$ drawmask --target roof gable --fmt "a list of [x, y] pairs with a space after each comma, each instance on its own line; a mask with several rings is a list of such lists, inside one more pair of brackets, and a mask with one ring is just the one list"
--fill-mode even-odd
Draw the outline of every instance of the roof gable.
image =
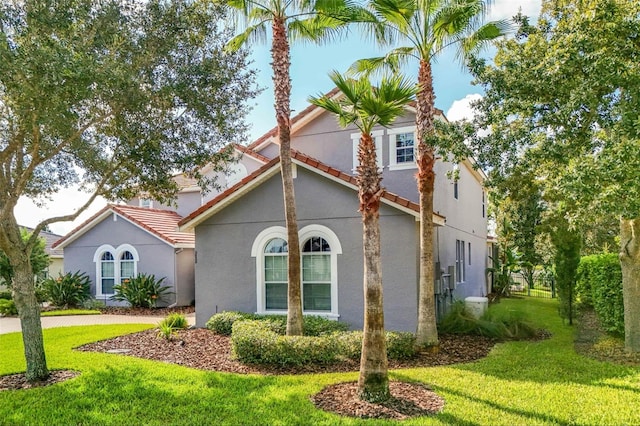
[[175, 212], [170, 210], [164, 210], [144, 208], [126, 205], [121, 205], [109, 204], [93, 216], [60, 239], [54, 243], [53, 247], [63, 248], [78, 238], [91, 230], [92, 228], [112, 214], [118, 215], [132, 224], [174, 248], [193, 248], [195, 245], [195, 238], [193, 234], [184, 232], [178, 230], [178, 223], [182, 217]]
[[[280, 171], [278, 156], [268, 163], [223, 192], [178, 222], [180, 230], [192, 230], [196, 226], [214, 215], [225, 207], [249, 192]], [[331, 180], [358, 191], [356, 178], [299, 152], [291, 150], [292, 160], [294, 164], [326, 177]], [[419, 205], [407, 199], [386, 191], [381, 194], [381, 202], [419, 219]], [[433, 218], [436, 225], [445, 225], [445, 217], [434, 213]]]

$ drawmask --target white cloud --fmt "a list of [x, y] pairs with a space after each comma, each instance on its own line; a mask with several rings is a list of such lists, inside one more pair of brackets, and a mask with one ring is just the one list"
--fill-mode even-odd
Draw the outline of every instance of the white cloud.
[[541, 6], [541, 0], [495, 0], [490, 9], [489, 20], [510, 19], [517, 14], [520, 9], [524, 15], [534, 18], [537, 18], [540, 12]]
[[[85, 203], [89, 199], [90, 195], [81, 191], [77, 188], [68, 188], [62, 190], [54, 196], [53, 201], [47, 202], [46, 206], [39, 207], [29, 199], [25, 197], [20, 198], [14, 210], [18, 224], [31, 227], [35, 226], [43, 220], [56, 216], [71, 214]], [[77, 219], [72, 222], [59, 222], [50, 225], [51, 231], [57, 234], [64, 235], [87, 219], [107, 204], [103, 198], [98, 198], [93, 202], [91, 206], [80, 215]]]
[[445, 115], [449, 121], [457, 121], [467, 118], [465, 119], [471, 120], [474, 115], [473, 109], [471, 106], [471, 102], [476, 101], [482, 98], [481, 94], [474, 93], [476, 94], [468, 94], [463, 98], [459, 100], [455, 100], [447, 111]]

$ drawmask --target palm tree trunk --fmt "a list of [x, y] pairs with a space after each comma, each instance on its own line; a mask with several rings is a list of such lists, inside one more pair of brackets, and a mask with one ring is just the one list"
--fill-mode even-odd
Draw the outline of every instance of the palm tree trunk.
[[420, 347], [438, 347], [438, 334], [436, 326], [434, 275], [433, 240], [433, 199], [435, 179], [434, 167], [435, 163], [435, 153], [433, 147], [427, 143], [426, 137], [434, 132], [433, 118], [435, 109], [434, 104], [435, 98], [433, 90], [433, 82], [431, 64], [427, 61], [421, 59], [418, 80], [418, 92], [416, 101], [417, 159], [418, 170], [417, 179], [419, 194], [420, 216], [420, 264], [418, 314], [418, 321], [416, 335], [416, 345]]
[[624, 307], [625, 343], [625, 348], [627, 352], [636, 353], [640, 352], [640, 219], [620, 219], [621, 239], [621, 251], [620, 256], [622, 272], [623, 301]]
[[370, 402], [379, 402], [389, 399], [390, 395], [389, 390], [388, 367], [384, 326], [383, 297], [381, 268], [379, 210], [381, 190], [381, 177], [377, 164], [375, 147], [371, 134], [362, 134], [358, 151], [359, 162], [357, 179], [359, 188], [360, 209], [363, 219], [363, 236], [364, 270], [363, 284], [364, 296], [364, 324], [358, 392], [360, 398]]
[[[26, 377], [29, 382], [34, 382], [44, 380], [49, 376], [45, 354], [43, 336], [40, 318], [40, 309], [35, 295], [34, 278], [30, 261], [30, 254], [21, 249], [24, 244], [18, 244], [16, 239], [16, 243], [13, 249], [5, 250], [5, 253], [9, 259], [14, 273], [12, 284], [15, 304], [20, 318], [26, 363]], [[19, 231], [16, 236], [20, 238]]]
[[303, 335], [300, 259], [300, 252], [293, 180], [290, 141], [290, 103], [291, 83], [289, 74], [290, 68], [290, 50], [286, 32], [286, 25], [284, 19], [276, 18], [272, 22], [273, 40], [271, 49], [274, 87], [276, 117], [280, 147], [280, 164], [283, 188], [285, 219], [288, 247], [288, 300], [287, 323], [286, 331], [287, 335]]

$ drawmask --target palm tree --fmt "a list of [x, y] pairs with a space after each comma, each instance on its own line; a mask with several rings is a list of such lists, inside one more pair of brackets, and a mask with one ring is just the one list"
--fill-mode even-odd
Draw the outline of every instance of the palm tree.
[[247, 20], [247, 28], [231, 40], [227, 45], [229, 49], [236, 50], [249, 41], [265, 41], [269, 24], [272, 30], [272, 41], [271, 52], [275, 101], [274, 105], [278, 131], [281, 175], [283, 188], [285, 219], [288, 241], [288, 290], [287, 335], [303, 335], [303, 324], [301, 290], [300, 251], [290, 148], [290, 96], [291, 90], [290, 67], [290, 51], [289, 38], [322, 41], [335, 34], [338, 29], [345, 25], [346, 20], [334, 17], [346, 9], [344, 0], [231, 0], [227, 4], [236, 10], [238, 14]]
[[386, 46], [399, 42], [407, 42], [406, 46], [394, 48], [383, 57], [363, 59], [353, 64], [350, 70], [359, 73], [368, 73], [385, 66], [394, 69], [414, 58], [419, 62], [418, 81], [418, 90], [416, 98], [416, 159], [418, 170], [417, 177], [420, 211], [420, 265], [418, 319], [416, 335], [416, 344], [421, 347], [438, 347], [434, 292], [433, 226], [433, 198], [435, 178], [434, 172], [436, 145], [434, 121], [435, 102], [431, 61], [449, 47], [456, 47], [459, 60], [465, 60], [493, 39], [505, 34], [509, 26], [507, 21], [497, 21], [481, 25], [491, 0], [369, 0], [370, 15], [360, 20], [366, 22], [379, 44]]
[[372, 129], [377, 125], [388, 126], [400, 115], [404, 113], [404, 108], [415, 96], [415, 85], [408, 82], [399, 76], [383, 78], [378, 88], [372, 87], [367, 77], [358, 80], [346, 79], [335, 71], [329, 75], [343, 96], [337, 99], [325, 96], [308, 99], [311, 103], [337, 115], [341, 127], [355, 125], [361, 132], [358, 149], [357, 179], [359, 194], [359, 210], [362, 214], [363, 230], [364, 274], [363, 278], [365, 314], [358, 391], [360, 398], [372, 402], [379, 402], [389, 398], [388, 366], [384, 328], [383, 299], [380, 248], [379, 203], [383, 191], [381, 184], [382, 176], [377, 164], [375, 144], [371, 135]]

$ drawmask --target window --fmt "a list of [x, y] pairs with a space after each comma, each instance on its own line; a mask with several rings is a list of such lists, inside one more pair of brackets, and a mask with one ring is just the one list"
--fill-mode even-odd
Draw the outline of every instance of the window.
[[457, 199], [459, 198], [459, 187], [457, 179], [454, 182], [454, 198]]
[[389, 138], [389, 170], [399, 170], [412, 168], [416, 168], [415, 157], [415, 127], [411, 126], [392, 129], [388, 130]]
[[94, 261], [96, 264], [96, 296], [109, 296], [114, 294], [114, 286], [123, 282], [124, 280], [132, 278], [137, 275], [137, 264], [139, 260], [138, 254], [135, 248], [128, 244], [123, 244], [116, 249], [109, 245], [103, 245], [98, 248], [94, 255]]
[[302, 247], [302, 272], [303, 294], [303, 310], [308, 311], [314, 311], [331, 312], [331, 249], [329, 244], [324, 238], [315, 236], [305, 241]]
[[101, 273], [100, 277], [101, 291], [102, 294], [114, 294], [113, 288], [115, 284], [115, 263], [113, 255], [111, 252], [104, 252], [101, 257]]
[[145, 198], [140, 198], [139, 201], [139, 206], [143, 208], [153, 208], [153, 202], [151, 199]]
[[468, 264], [471, 265], [471, 244], [469, 241], [468, 246]]
[[[383, 130], [372, 131], [372, 136], [374, 139], [376, 150], [377, 163], [380, 169], [384, 168], [383, 167], [382, 138], [384, 132]], [[355, 175], [356, 169], [359, 163], [358, 156], [358, 147], [361, 135], [360, 133], [355, 133], [351, 135], [353, 149], [352, 152], [352, 162], [353, 166], [352, 170]]]
[[234, 163], [228, 166], [228, 171], [226, 176], [227, 188], [232, 186], [241, 180], [248, 175], [248, 173], [245, 165], [240, 163]]
[[456, 240], [456, 259], [455, 266], [456, 282], [461, 283], [465, 281], [465, 242], [461, 240]]
[[[337, 237], [330, 229], [320, 225], [309, 225], [300, 230], [301, 252], [302, 292], [303, 312], [316, 314], [334, 318], [338, 317], [337, 282], [337, 255], [342, 253], [341, 246]], [[288, 252], [286, 240], [286, 229], [282, 227], [270, 227], [261, 232], [254, 241], [251, 254], [256, 258], [257, 308], [257, 313], [284, 313], [287, 309], [288, 281]]]
[[288, 264], [287, 244], [285, 240], [281, 238], [274, 238], [269, 241], [265, 247], [264, 252], [264, 269], [265, 291], [265, 310], [287, 310], [287, 286]]

